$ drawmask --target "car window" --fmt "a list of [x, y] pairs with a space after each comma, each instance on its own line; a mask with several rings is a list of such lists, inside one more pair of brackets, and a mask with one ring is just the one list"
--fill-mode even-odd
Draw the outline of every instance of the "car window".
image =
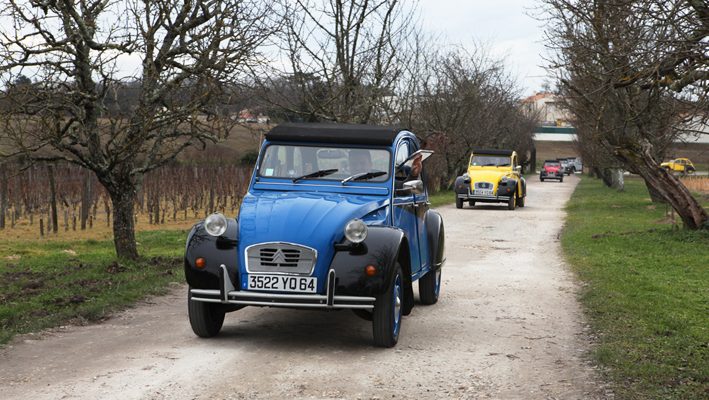
[[501, 156], [479, 155], [474, 155], [471, 160], [471, 166], [510, 166], [510, 156]]
[[405, 162], [409, 155], [410, 154], [408, 142], [404, 141], [398, 146], [396, 156], [395, 163], [397, 166]]
[[313, 146], [285, 145], [272, 144], [265, 149], [259, 168], [259, 175], [263, 177], [284, 178], [295, 178], [322, 170], [337, 169], [334, 173], [320, 177], [308, 178], [310, 179], [341, 180], [355, 174], [376, 171], [382, 171], [387, 173], [368, 180], [372, 182], [380, 182], [385, 181], [389, 178], [390, 170], [390, 152], [385, 149]]

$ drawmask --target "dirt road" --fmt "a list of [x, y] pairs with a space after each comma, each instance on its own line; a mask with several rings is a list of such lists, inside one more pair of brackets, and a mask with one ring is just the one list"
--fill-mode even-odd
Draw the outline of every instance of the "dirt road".
[[588, 345], [580, 310], [575, 298], [576, 285], [560, 256], [558, 237], [563, 221], [563, 208], [578, 180], [572, 176], [563, 183], [530, 181], [527, 207], [513, 211], [494, 205], [458, 210], [450, 206], [441, 209], [446, 225], [447, 263], [444, 270], [441, 301], [435, 306], [417, 306], [403, 322], [401, 339], [395, 350], [371, 347], [371, 324], [348, 311], [328, 312], [249, 308], [228, 315], [221, 336], [206, 341], [193, 336], [186, 316], [186, 287], [177, 286], [171, 295], [150, 300], [99, 325], [60, 328], [40, 335], [22, 337], [0, 352], [0, 397], [7, 399], [196, 399], [309, 398], [382, 399], [401, 398], [424, 399], [457, 398], [530, 399], [577, 399], [604, 398], [593, 369], [582, 360]]

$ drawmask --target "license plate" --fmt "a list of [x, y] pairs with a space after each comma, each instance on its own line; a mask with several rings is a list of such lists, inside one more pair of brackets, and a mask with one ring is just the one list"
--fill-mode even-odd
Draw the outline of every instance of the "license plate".
[[317, 277], [311, 277], [290, 276], [276, 275], [248, 275], [248, 289], [253, 290], [266, 290], [271, 291], [294, 292], [315, 293], [317, 286]]
[[489, 189], [475, 189], [474, 192], [475, 195], [479, 195], [492, 196], [493, 194], [493, 190]]

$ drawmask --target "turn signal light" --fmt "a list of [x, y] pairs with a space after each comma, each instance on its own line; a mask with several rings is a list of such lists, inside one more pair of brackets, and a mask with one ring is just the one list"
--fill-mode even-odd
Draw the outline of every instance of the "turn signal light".
[[206, 265], [206, 261], [205, 259], [200, 257], [195, 260], [195, 267], [199, 269], [203, 269]]
[[376, 267], [372, 265], [369, 265], [365, 267], [365, 273], [368, 277], [372, 277], [376, 275], [377, 271]]

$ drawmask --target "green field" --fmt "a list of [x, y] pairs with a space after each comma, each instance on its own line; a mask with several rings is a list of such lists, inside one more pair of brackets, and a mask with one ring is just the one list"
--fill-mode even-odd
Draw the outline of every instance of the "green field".
[[184, 282], [182, 259], [186, 230], [137, 232], [138, 249], [144, 257], [138, 262], [116, 262], [112, 240], [43, 241], [0, 240], [0, 344], [6, 343], [16, 334], [37, 331], [67, 322], [78, 323], [100, 320], [111, 312], [121, 309], [150, 294], [164, 293], [171, 282]]
[[598, 337], [594, 355], [610, 380], [619, 399], [692, 399], [709, 398], [709, 232], [690, 232], [670, 225], [665, 215], [665, 206], [652, 204], [643, 183], [637, 179], [626, 179], [626, 192], [620, 193], [604, 187], [598, 180], [583, 178], [567, 207], [568, 216], [562, 239], [565, 254], [583, 283], [582, 302]]

